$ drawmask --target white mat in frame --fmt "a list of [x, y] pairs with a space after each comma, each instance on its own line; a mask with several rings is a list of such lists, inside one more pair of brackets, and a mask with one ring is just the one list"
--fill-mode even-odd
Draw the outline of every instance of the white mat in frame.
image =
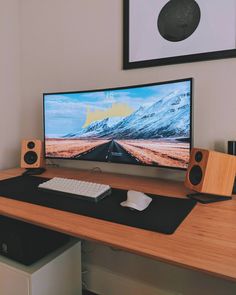
[[236, 47], [236, 0], [229, 0], [225, 1], [219, 0], [196, 0], [201, 10], [201, 17], [200, 22], [196, 30], [185, 40], [177, 42], [171, 42], [163, 38], [160, 34], [157, 27], [157, 20], [161, 10], [169, 1], [163, 0], [129, 0], [129, 62], [134, 62], [165, 58], [204, 53], [235, 49]]

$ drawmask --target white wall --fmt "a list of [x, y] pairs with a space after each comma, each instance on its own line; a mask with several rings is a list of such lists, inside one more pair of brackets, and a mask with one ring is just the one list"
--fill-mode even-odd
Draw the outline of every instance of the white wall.
[[0, 49], [0, 132], [1, 136], [0, 145], [0, 168], [5, 168], [15, 166], [18, 164], [19, 154], [19, 144], [21, 136], [21, 121], [22, 115], [21, 111], [20, 90], [20, 85], [19, 81], [20, 77], [19, 68], [20, 63], [19, 58], [19, 0], [0, 0], [0, 38], [1, 42]]
[[[45, 1], [29, 0], [21, 0], [21, 59], [22, 95], [24, 102], [23, 131], [22, 136], [29, 137], [42, 136], [42, 92], [82, 90], [111, 87], [153, 82], [189, 77], [194, 77], [194, 122], [195, 146], [214, 148], [224, 151], [226, 141], [236, 137], [233, 121], [236, 107], [236, 102], [234, 98], [236, 65], [236, 59], [232, 59], [194, 63], [122, 71], [122, 1], [118, 0], [111, 1], [107, 0], [49, 0]], [[157, 168], [151, 168], [123, 165], [103, 164], [79, 161], [73, 164], [70, 160], [69, 165], [74, 165], [81, 168], [91, 168], [95, 165], [100, 167], [104, 170], [157, 176]], [[167, 171], [162, 169], [159, 175], [163, 174]]]
[[[17, 10], [18, 1], [1, 1], [1, 6], [8, 11], [0, 10], [0, 21], [4, 23], [4, 28], [0, 27], [1, 41], [1, 54], [0, 83], [3, 83], [1, 99], [1, 133], [4, 140], [0, 142], [0, 167], [13, 166], [19, 161], [17, 149], [19, 138], [42, 137], [42, 93], [51, 91], [67, 91], [120, 86], [169, 80], [187, 77], [194, 77], [194, 122], [195, 146], [225, 150], [227, 140], [235, 138], [235, 120], [236, 100], [234, 96], [235, 91], [236, 59], [201, 62], [123, 71], [122, 66], [122, 0], [20, 0], [19, 16]], [[144, 258], [121, 252], [112, 255], [107, 248], [88, 243], [95, 250], [86, 254], [84, 263], [89, 269], [86, 279], [89, 287], [104, 295], [127, 294], [193, 294], [192, 289], [199, 285], [199, 294], [236, 294], [235, 284], [205, 275], [172, 267]], [[171, 176], [169, 171], [143, 167], [79, 162], [73, 163], [69, 161], [69, 165], [74, 165], [81, 168], [91, 168], [97, 165], [104, 170], [154, 176]], [[18, 16], [20, 17], [20, 34], [17, 27]], [[180, 172], [175, 172], [174, 177], [182, 177]], [[148, 273], [149, 269], [151, 276], [144, 275], [143, 271]], [[176, 274], [179, 281], [172, 281]], [[7, 124], [7, 129], [3, 127], [3, 122]], [[110, 263], [109, 259], [114, 259], [114, 264]], [[171, 277], [171, 286], [167, 283]], [[20, 97], [23, 102], [20, 107]], [[109, 274], [110, 281], [106, 280]], [[162, 277], [161, 281], [155, 278]], [[125, 271], [123, 274], [121, 264]], [[130, 290], [135, 286], [135, 291]]]

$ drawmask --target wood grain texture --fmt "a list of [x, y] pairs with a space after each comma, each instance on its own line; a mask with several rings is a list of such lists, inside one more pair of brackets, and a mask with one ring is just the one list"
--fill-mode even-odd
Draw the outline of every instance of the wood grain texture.
[[[130, 227], [58, 210], [0, 197], [0, 214], [8, 216], [52, 229], [78, 237], [100, 243], [165, 262], [200, 271], [219, 277], [236, 281], [236, 200], [209, 204], [206, 205], [198, 204], [183, 222], [173, 235], [167, 235]], [[179, 182], [132, 176], [118, 175], [98, 172], [82, 171], [69, 169], [49, 168], [42, 176], [48, 177], [61, 176], [103, 183], [107, 183], [116, 188], [133, 189], [162, 195], [184, 197], [189, 191]], [[7, 178], [22, 174], [23, 169], [4, 170], [0, 175], [0, 179]]]
[[[191, 156], [188, 170], [186, 174], [185, 186], [197, 191], [205, 193], [212, 194], [227, 196], [231, 195], [234, 183], [236, 168], [236, 158], [235, 156], [210, 150], [195, 148], [191, 149]], [[197, 166], [201, 168], [202, 174], [202, 180], [197, 184], [192, 184], [189, 178], [190, 171], [192, 170], [192, 167]], [[202, 160], [198, 162], [194, 159], [197, 152], [202, 154]]]

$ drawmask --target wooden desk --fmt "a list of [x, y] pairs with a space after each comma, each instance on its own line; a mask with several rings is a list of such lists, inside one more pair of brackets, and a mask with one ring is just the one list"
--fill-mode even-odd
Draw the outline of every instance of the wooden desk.
[[[22, 220], [72, 235], [84, 239], [93, 241], [134, 253], [187, 268], [198, 270], [219, 277], [236, 281], [236, 200], [222, 202], [204, 205], [198, 203], [190, 214], [179, 227], [174, 234], [170, 235], [161, 234], [92, 218], [61, 211], [27, 203], [0, 197], [0, 214]], [[57, 168], [49, 168], [42, 176], [48, 177], [61, 176], [109, 184], [114, 188], [133, 189], [151, 193], [172, 196], [184, 197], [188, 191], [184, 187], [182, 183], [171, 181], [104, 173]], [[23, 170], [19, 169], [4, 170], [0, 174], [0, 179], [16, 176], [21, 174]]]

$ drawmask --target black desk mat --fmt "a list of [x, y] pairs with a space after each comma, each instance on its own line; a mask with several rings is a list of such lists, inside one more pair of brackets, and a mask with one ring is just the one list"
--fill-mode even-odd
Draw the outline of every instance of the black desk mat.
[[159, 196], [148, 194], [153, 199], [148, 208], [143, 211], [131, 210], [126, 207], [122, 207], [120, 203], [127, 199], [127, 191], [118, 189], [112, 189], [112, 194], [96, 203], [91, 201], [66, 197], [61, 194], [52, 193], [38, 190], [37, 186], [41, 183], [48, 179], [40, 177], [28, 176], [20, 176], [0, 181], [0, 196], [2, 196], [17, 200], [61, 210], [96, 218], [143, 229], [168, 234], [172, 234], [194, 207], [196, 203], [194, 200]]

